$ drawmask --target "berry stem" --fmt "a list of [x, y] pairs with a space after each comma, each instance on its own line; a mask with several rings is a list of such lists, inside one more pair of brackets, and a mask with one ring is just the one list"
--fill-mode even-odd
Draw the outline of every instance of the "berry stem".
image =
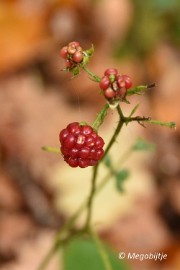
[[101, 161], [105, 158], [109, 151], [112, 146], [116, 140], [116, 139], [120, 132], [124, 123], [125, 123], [125, 118], [120, 107], [120, 104], [119, 106], [118, 104], [117, 109], [120, 119], [120, 121], [119, 121], [115, 131], [106, 149], [105, 150], [104, 154], [101, 160]]
[[48, 146], [44, 146], [41, 148], [44, 152], [45, 151], [58, 154], [61, 153], [60, 149], [58, 148]]
[[99, 83], [101, 81], [100, 77], [96, 75], [85, 66], [84, 66], [81, 68], [85, 70], [84, 71], [88, 73], [93, 79], [94, 81]]
[[101, 126], [104, 121], [106, 116], [107, 116], [107, 112], [109, 108], [109, 104], [107, 103], [106, 103], [95, 119], [91, 126], [92, 126], [93, 129], [97, 131], [98, 131], [99, 127]]

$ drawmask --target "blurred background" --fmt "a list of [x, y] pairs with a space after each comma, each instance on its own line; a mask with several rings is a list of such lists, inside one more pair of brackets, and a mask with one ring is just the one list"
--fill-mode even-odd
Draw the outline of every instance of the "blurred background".
[[[131, 174], [125, 185], [125, 193], [120, 194], [114, 189], [113, 179], [97, 199], [93, 218], [98, 224], [97, 229], [103, 239], [111, 245], [117, 254], [121, 251], [146, 253], [151, 252], [163, 252], [167, 254], [167, 261], [126, 261], [130, 270], [173, 270], [180, 269], [180, 247], [179, 243], [180, 221], [180, 134], [179, 130], [180, 118], [179, 106], [180, 94], [179, 90], [180, 80], [180, 0], [153, 0], [149, 1], [131, 0], [35, 0], [0, 0], [0, 7], [0, 269], [7, 270], [35, 269], [51, 245], [56, 230], [76, 209], [88, 192], [91, 169], [73, 169], [65, 165], [61, 156], [41, 151], [43, 145], [59, 147], [58, 136], [60, 130], [72, 121], [85, 121], [91, 123], [104, 103], [103, 97], [99, 95], [99, 88], [83, 72], [72, 81], [69, 73], [62, 72], [65, 63], [59, 57], [59, 48], [74, 40], [79, 41], [84, 49], [88, 49], [94, 43], [95, 53], [88, 68], [101, 77], [107, 67], [116, 67], [121, 72], [130, 76], [134, 85], [156, 83], [157, 87], [142, 96], [131, 97], [131, 105], [123, 104], [123, 110], [128, 114], [134, 105], [140, 103], [137, 115], [145, 115], [163, 121], [176, 121], [177, 130], [148, 125], [146, 129], [136, 124], [124, 128], [121, 136], [112, 151], [112, 156], [118, 167], [118, 157], [124, 154], [137, 137], [141, 136], [156, 144], [156, 151], [152, 153], [134, 153], [123, 166], [130, 168]], [[117, 122], [116, 113], [111, 112], [105, 125], [99, 130], [107, 142]], [[56, 258], [47, 269], [62, 269]], [[106, 169], [102, 168], [102, 176], [106, 173]], [[82, 217], [78, 224], [84, 221]]]

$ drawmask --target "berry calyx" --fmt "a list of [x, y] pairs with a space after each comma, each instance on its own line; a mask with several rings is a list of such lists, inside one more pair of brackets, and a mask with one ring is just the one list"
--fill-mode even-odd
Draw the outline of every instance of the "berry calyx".
[[61, 145], [61, 152], [64, 157], [64, 160], [72, 167], [79, 167], [83, 168], [96, 165], [98, 162], [102, 157], [104, 153], [103, 147], [104, 145], [104, 140], [94, 131], [92, 127], [86, 124], [85, 125], [81, 125], [81, 124], [77, 122], [72, 122], [74, 123], [71, 123], [64, 129], [59, 133], [59, 138]]

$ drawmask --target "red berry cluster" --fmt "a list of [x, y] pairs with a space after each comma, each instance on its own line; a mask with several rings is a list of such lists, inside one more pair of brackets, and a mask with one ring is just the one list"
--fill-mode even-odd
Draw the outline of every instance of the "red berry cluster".
[[104, 73], [104, 75], [101, 79], [100, 84], [99, 82], [100, 87], [103, 91], [104, 96], [109, 100], [115, 99], [119, 99], [125, 96], [127, 89], [128, 89], [132, 86], [132, 82], [129, 76], [125, 75], [122, 75], [118, 74], [118, 70], [114, 68], [108, 68]]
[[65, 59], [66, 63], [66, 67], [70, 69], [75, 67], [78, 64], [82, 62], [83, 58], [83, 52], [82, 47], [81, 47], [79, 42], [75, 41], [72, 41], [74, 42], [70, 42], [67, 46], [64, 46], [60, 51], [60, 56]]
[[66, 128], [61, 131], [59, 135], [59, 139], [61, 144], [61, 151], [64, 157], [64, 160], [72, 167], [79, 167], [83, 168], [96, 165], [97, 163], [102, 157], [104, 153], [103, 147], [104, 145], [104, 140], [93, 130], [91, 126], [87, 125], [81, 125], [77, 122], [74, 122], [69, 124]]

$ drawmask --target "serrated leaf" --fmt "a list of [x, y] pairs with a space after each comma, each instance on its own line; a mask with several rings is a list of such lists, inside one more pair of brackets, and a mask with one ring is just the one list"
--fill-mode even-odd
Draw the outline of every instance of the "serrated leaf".
[[155, 144], [149, 142], [144, 139], [140, 138], [139, 137], [133, 146], [132, 145], [132, 150], [137, 151], [154, 151], [155, 149]]
[[[105, 270], [105, 268], [103, 262], [96, 244], [95, 244], [94, 240], [83, 238], [75, 238], [72, 240], [65, 246], [64, 251], [64, 270]], [[129, 270], [128, 266], [124, 262], [119, 260], [117, 255], [108, 247], [105, 245], [103, 245], [105, 248], [111, 264], [113, 270]]]
[[122, 192], [124, 191], [123, 187], [124, 181], [128, 178], [130, 174], [129, 170], [125, 169], [123, 169], [116, 173], [116, 187], [118, 191]]

